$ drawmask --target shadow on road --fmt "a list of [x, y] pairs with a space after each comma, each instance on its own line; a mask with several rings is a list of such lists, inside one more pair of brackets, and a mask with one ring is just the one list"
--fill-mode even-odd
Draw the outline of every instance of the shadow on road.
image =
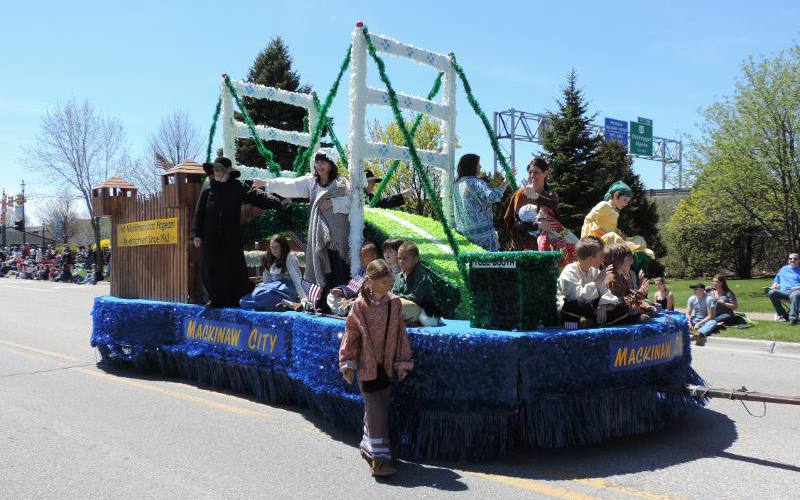
[[617, 438], [598, 445], [553, 449], [538, 449], [519, 452], [514, 457], [484, 464], [465, 466], [466, 470], [504, 475], [535, 480], [571, 480], [589, 478], [602, 478], [658, 470], [704, 458], [725, 456], [725, 450], [735, 442], [737, 434], [734, 422], [725, 415], [711, 410], [700, 410], [687, 417], [675, 421], [652, 433]]
[[[385, 482], [405, 488], [427, 487], [448, 491], [462, 491], [468, 488], [456, 470], [497, 474], [531, 480], [571, 480], [589, 478], [603, 478], [659, 470], [705, 458], [723, 458], [772, 468], [776, 471], [800, 472], [799, 466], [731, 453], [726, 451], [738, 438], [735, 423], [724, 414], [705, 408], [673, 422], [661, 429], [647, 434], [617, 438], [598, 445], [553, 449], [535, 449], [519, 451], [507, 458], [492, 461], [464, 463], [454, 462], [429, 462], [423, 463], [401, 462], [398, 467], [401, 474]], [[354, 455], [358, 453], [359, 435], [341, 430], [310, 410], [287, 405], [269, 405], [297, 412], [328, 437], [352, 447]], [[208, 387], [183, 379], [175, 379], [100, 364], [100, 368], [108, 373], [123, 377], [150, 380], [167, 380], [207, 389]], [[224, 393], [260, 404], [264, 402], [235, 392], [212, 389], [216, 392]]]

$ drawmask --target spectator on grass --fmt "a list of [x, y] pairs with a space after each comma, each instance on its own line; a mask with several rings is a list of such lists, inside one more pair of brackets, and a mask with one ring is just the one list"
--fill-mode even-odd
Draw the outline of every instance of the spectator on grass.
[[667, 288], [664, 277], [657, 277], [655, 281], [657, 289], [654, 295], [654, 301], [660, 305], [663, 310], [674, 311], [674, 294]]
[[[789, 321], [793, 325], [798, 325], [798, 314], [800, 307], [800, 255], [793, 253], [788, 256], [788, 264], [783, 266], [776, 275], [768, 294], [771, 301], [779, 318], [785, 321]], [[790, 309], [788, 315], [781, 301], [787, 299], [790, 303]]]
[[686, 314], [689, 321], [689, 327], [693, 332], [691, 339], [696, 341], [697, 346], [706, 344], [706, 337], [715, 332], [717, 328], [715, 304], [713, 297], [707, 293], [705, 285], [701, 283], [696, 283], [690, 286], [694, 293], [688, 300]]
[[735, 309], [739, 306], [735, 295], [728, 286], [726, 276], [722, 274], [716, 274], [713, 279], [713, 288], [710, 294], [715, 301], [716, 307], [716, 312], [715, 319], [717, 323], [728, 324], [732, 324], [735, 317]]

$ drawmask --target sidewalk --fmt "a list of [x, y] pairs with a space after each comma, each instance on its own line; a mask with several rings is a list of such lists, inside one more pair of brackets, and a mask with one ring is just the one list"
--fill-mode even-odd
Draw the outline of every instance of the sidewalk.
[[800, 343], [735, 338], [712, 335], [707, 338], [707, 345], [698, 347], [693, 344], [692, 349], [702, 349], [706, 347], [710, 347], [724, 349], [775, 355], [783, 357], [795, 357], [800, 358]]
[[753, 320], [764, 321], [775, 321], [775, 313], [753, 312], [743, 312], [747, 317]]

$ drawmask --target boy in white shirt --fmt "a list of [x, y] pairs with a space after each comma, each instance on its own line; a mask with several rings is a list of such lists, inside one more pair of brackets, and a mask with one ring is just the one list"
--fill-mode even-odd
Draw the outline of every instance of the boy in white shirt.
[[580, 328], [586, 328], [594, 326], [597, 312], [596, 307], [597, 300], [605, 293], [605, 286], [599, 268], [602, 264], [604, 259], [603, 244], [598, 238], [588, 237], [580, 239], [575, 248], [576, 254], [578, 260], [565, 266], [558, 279], [558, 304], [563, 322], [576, 322]]

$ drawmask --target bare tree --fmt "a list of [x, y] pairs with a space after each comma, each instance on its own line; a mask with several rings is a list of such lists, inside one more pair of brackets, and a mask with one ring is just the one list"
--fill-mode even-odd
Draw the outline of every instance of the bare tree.
[[202, 150], [202, 142], [198, 131], [190, 121], [187, 113], [176, 110], [162, 119], [158, 131], [152, 135], [149, 144], [153, 162], [156, 167], [166, 169], [178, 164], [187, 159], [197, 160]]
[[52, 234], [60, 234], [62, 242], [67, 243], [74, 237], [78, 229], [78, 213], [74, 206], [75, 201], [81, 201], [72, 193], [66, 189], [61, 189], [54, 195], [45, 200], [40, 204], [38, 212], [43, 226], [51, 228]]
[[[92, 188], [119, 170], [120, 165], [127, 156], [124, 128], [118, 119], [100, 115], [86, 100], [81, 103], [71, 100], [62, 105], [58, 104], [46, 111], [41, 118], [40, 130], [33, 145], [25, 150], [23, 161], [29, 169], [40, 176], [43, 182], [58, 188], [64, 188], [82, 200], [88, 212], [92, 215]], [[100, 217], [90, 217], [95, 243], [100, 249]], [[102, 268], [98, 251], [98, 269]]]
[[161, 191], [161, 175], [165, 169], [156, 165], [148, 159], [138, 158], [125, 158], [120, 168], [120, 172], [125, 179], [129, 181], [137, 187], [138, 192], [146, 196], [152, 196]]

